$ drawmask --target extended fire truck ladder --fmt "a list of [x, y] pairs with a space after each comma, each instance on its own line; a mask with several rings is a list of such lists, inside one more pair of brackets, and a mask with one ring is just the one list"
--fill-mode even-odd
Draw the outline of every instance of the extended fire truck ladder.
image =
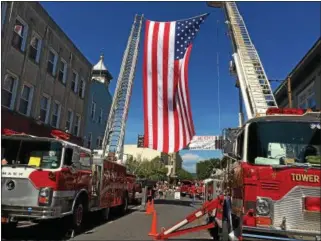
[[[234, 69], [237, 79], [237, 86], [239, 87], [244, 103], [248, 119], [254, 118], [258, 115], [265, 115], [268, 108], [277, 106], [272, 90], [257, 52], [252, 42], [242, 17], [235, 2], [208, 2], [209, 7], [214, 7], [223, 8], [225, 13], [234, 51], [233, 57], [234, 61], [231, 66], [232, 73]], [[222, 195], [216, 199], [204, 203], [202, 207], [186, 217], [186, 218], [168, 229], [163, 229], [160, 233], [155, 236], [155, 239], [162, 240], [172, 237], [207, 229], [211, 230], [215, 225], [213, 221], [203, 225], [182, 229], [181, 228], [206, 215], [213, 216], [212, 213], [216, 213], [216, 221], [222, 227], [225, 225], [221, 221], [223, 217], [218, 218], [222, 213], [218, 213], [217, 210], [222, 210], [225, 197]], [[226, 134], [232, 135], [228, 138], [235, 139], [237, 128]], [[234, 240], [234, 230], [228, 234], [230, 240]], [[225, 200], [227, 206], [231, 207], [230, 199]], [[227, 236], [223, 234], [223, 240], [228, 240]], [[242, 108], [240, 108], [240, 112], [242, 112]], [[242, 125], [241, 117], [240, 119], [241, 125]], [[231, 222], [229, 226], [233, 226]], [[230, 216], [229, 220], [232, 220]]]
[[235, 2], [225, 2], [218, 5], [215, 1], [213, 4], [209, 3], [210, 6], [221, 7], [224, 9], [226, 16], [230, 34], [232, 40], [234, 53], [233, 56], [238, 82], [243, 99], [248, 119], [250, 119], [258, 115], [265, 115], [266, 111], [269, 107], [278, 107], [272, 91], [271, 87], [256, 49], [252, 42], [242, 17]]
[[137, 15], [136, 14], [135, 18], [128, 41], [126, 49], [124, 53], [123, 59], [117, 83], [109, 116], [106, 127], [102, 145], [102, 158], [109, 153], [115, 153], [118, 160], [122, 160], [123, 156], [123, 150], [125, 131], [127, 118], [129, 109], [129, 105], [132, 91], [132, 86], [134, 78], [136, 67], [137, 62], [138, 52], [141, 30], [142, 26], [143, 16]]

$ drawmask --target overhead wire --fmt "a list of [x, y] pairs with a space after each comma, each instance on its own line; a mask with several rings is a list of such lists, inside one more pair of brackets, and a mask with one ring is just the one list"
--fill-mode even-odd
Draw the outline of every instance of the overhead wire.
[[216, 29], [217, 48], [216, 56], [217, 74], [217, 92], [218, 110], [218, 121], [219, 131], [221, 131], [221, 111], [220, 94], [220, 64], [219, 60], [220, 56], [219, 49], [219, 20], [217, 20]]

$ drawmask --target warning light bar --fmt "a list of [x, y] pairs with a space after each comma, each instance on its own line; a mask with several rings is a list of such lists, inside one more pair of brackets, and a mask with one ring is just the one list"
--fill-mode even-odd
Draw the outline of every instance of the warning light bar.
[[63, 131], [59, 130], [52, 130], [51, 132], [51, 136], [56, 137], [54, 138], [65, 140], [69, 140], [70, 138], [70, 134], [67, 133]]
[[266, 115], [284, 114], [287, 115], [303, 115], [306, 111], [307, 110], [295, 108], [270, 108], [266, 111]]
[[25, 133], [22, 133], [9, 129], [5, 129], [7, 128], [3, 129], [3, 134], [8, 136], [17, 135], [21, 135], [22, 134], [22, 135]]

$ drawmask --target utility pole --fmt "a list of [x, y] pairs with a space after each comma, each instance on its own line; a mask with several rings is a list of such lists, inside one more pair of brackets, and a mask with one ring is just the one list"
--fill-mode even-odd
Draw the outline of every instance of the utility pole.
[[291, 82], [291, 78], [289, 77], [287, 77], [287, 88], [288, 96], [289, 108], [292, 108], [292, 95]]
[[176, 175], [176, 153], [172, 153], [171, 155], [172, 155], [173, 169], [173, 177], [177, 176]]
[[269, 80], [270, 82], [274, 81], [272, 82], [281, 82], [281, 86], [283, 82], [284, 84], [285, 82], [285, 86], [287, 87], [287, 92], [288, 98], [289, 108], [292, 108], [292, 91], [291, 82], [291, 78], [288, 76], [286, 80]]

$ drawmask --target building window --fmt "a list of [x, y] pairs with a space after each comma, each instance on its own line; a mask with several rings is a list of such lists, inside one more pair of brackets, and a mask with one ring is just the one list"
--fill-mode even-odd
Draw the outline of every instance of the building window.
[[30, 114], [31, 109], [33, 94], [33, 87], [28, 85], [23, 85], [21, 95], [20, 97], [19, 110], [20, 113], [29, 116]]
[[26, 42], [28, 33], [28, 27], [26, 23], [20, 18], [17, 18], [15, 23], [13, 31], [12, 46], [21, 51], [24, 51], [25, 49]]
[[7, 2], [1, 2], [1, 11], [2, 15], [1, 13], [2, 23], [2, 29], [5, 22], [6, 16], [8, 4]]
[[29, 49], [29, 58], [30, 58], [37, 63], [39, 63], [41, 50], [42, 41], [40, 37], [35, 33], [33, 33], [30, 44]]
[[309, 86], [304, 89], [298, 96], [298, 104], [299, 108], [307, 109], [308, 108], [315, 109], [316, 107], [316, 102], [314, 86], [314, 82], [312, 82]]
[[98, 149], [102, 148], [102, 137], [99, 136], [96, 141], [97, 150]]
[[80, 98], [84, 98], [85, 88], [85, 82], [83, 78], [81, 78], [79, 86], [79, 90], [78, 94]]
[[59, 68], [58, 76], [58, 80], [65, 84], [66, 83], [67, 71], [67, 64], [65, 60], [61, 59], [60, 61]]
[[10, 75], [6, 75], [2, 86], [2, 92], [1, 90], [2, 95], [1, 100], [2, 98], [2, 103], [1, 101], [2, 106], [6, 107], [10, 109], [13, 109], [16, 95], [18, 82], [17, 78], [14, 77]]
[[100, 108], [100, 114], [98, 119], [98, 123], [101, 124], [102, 123], [103, 115], [103, 110], [104, 109]]
[[95, 116], [96, 106], [96, 102], [92, 101], [91, 110], [91, 119], [94, 120]]
[[73, 131], [73, 135], [78, 136], [79, 136], [80, 128], [80, 123], [81, 119], [79, 115], [76, 115], [74, 127]]
[[66, 131], [67, 129], [70, 133], [72, 130], [73, 116], [73, 112], [70, 110], [68, 110], [67, 112], [66, 127]]
[[88, 133], [87, 142], [87, 148], [91, 149], [92, 141], [92, 133]]
[[71, 90], [75, 93], [77, 93], [78, 89], [78, 73], [75, 71], [73, 71], [72, 75]]
[[59, 128], [60, 115], [61, 111], [61, 106], [59, 102], [55, 101], [53, 105], [52, 115], [51, 122], [51, 126], [56, 127], [54, 128]]
[[49, 96], [45, 95], [44, 94], [41, 98], [40, 103], [40, 115], [39, 117], [42, 122], [47, 124], [49, 120], [49, 116], [50, 104], [51, 100]]
[[57, 62], [58, 56], [53, 50], [49, 50], [48, 56], [47, 71], [50, 74], [54, 76], [55, 74]]

